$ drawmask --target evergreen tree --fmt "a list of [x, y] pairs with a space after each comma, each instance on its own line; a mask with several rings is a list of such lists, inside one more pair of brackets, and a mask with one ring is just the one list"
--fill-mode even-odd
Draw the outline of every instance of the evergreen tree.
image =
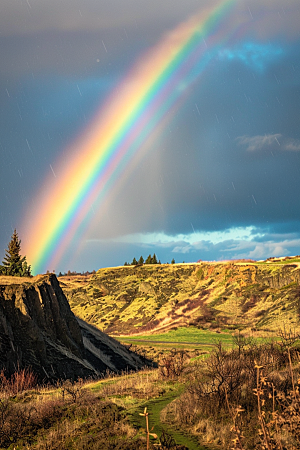
[[138, 263], [135, 257], [134, 257], [132, 262], [131, 265], [137, 265]]
[[173, 258], [171, 262], [171, 264], [175, 264], [175, 259]]
[[157, 264], [157, 258], [154, 252], [152, 259], [152, 263], [151, 261], [152, 264]]
[[138, 264], [139, 264], [143, 265], [144, 263], [144, 259], [142, 255], [139, 259]]
[[152, 257], [150, 253], [145, 262], [145, 264], [152, 264]]
[[6, 250], [6, 254], [3, 259], [2, 266], [0, 266], [0, 273], [5, 275], [16, 276], [31, 276], [31, 267], [27, 264], [26, 257], [21, 257], [20, 252], [21, 246], [21, 242], [15, 228], [13, 235], [11, 236], [11, 240], [8, 245], [8, 249]]

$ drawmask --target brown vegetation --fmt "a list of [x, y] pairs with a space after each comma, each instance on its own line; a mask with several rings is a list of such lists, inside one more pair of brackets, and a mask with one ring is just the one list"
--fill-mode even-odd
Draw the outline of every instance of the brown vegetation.
[[[213, 448], [244, 450], [295, 450], [300, 448], [300, 348], [297, 344], [299, 335], [289, 332], [282, 332], [279, 341], [259, 346], [239, 333], [235, 338], [235, 348], [232, 352], [225, 351], [221, 344], [217, 344], [210, 356], [191, 362], [184, 351], [174, 351], [161, 355], [158, 370], [147, 370], [136, 373], [125, 373], [121, 376], [116, 376], [89, 385], [81, 380], [75, 383], [68, 381], [59, 383], [56, 390], [34, 387], [34, 376], [30, 371], [16, 373], [10, 379], [1, 374], [0, 427], [0, 447], [7, 449], [13, 442], [17, 448], [29, 448], [38, 450], [69, 449], [121, 450], [146, 449], [146, 434], [133, 428], [127, 417], [133, 414], [131, 409], [133, 404], [147, 406], [147, 402], [170, 394], [172, 399], [177, 388], [185, 391], [162, 411], [161, 420], [170, 426], [176, 424], [178, 428], [196, 436], [207, 446]], [[165, 433], [160, 437], [161, 450], [180, 448], [172, 437]], [[149, 449], [154, 448], [149, 439]]]
[[176, 423], [181, 427], [189, 429], [191, 433], [202, 436], [206, 443], [226, 449], [253, 450], [295, 450], [300, 448], [300, 348], [295, 345], [296, 336], [292, 333], [282, 333], [281, 342], [260, 346], [243, 340], [240, 335], [237, 349], [231, 352], [226, 352], [219, 343], [210, 357], [203, 361], [197, 363], [190, 371], [188, 388], [181, 397], [167, 407], [165, 411], [165, 420]]
[[[89, 384], [80, 379], [78, 382], [64, 381], [58, 383], [56, 388], [51, 387], [45, 388], [35, 386], [35, 389], [27, 390], [35, 379], [32, 372], [17, 371], [12, 378], [6, 378], [2, 372], [2, 385], [0, 391], [0, 449], [7, 449], [58, 450], [135, 450], [146, 449], [147, 441], [145, 432], [135, 429], [127, 419], [126, 398], [135, 398], [139, 403], [151, 398], [160, 397], [165, 391], [159, 383], [158, 371], [146, 371], [138, 373], [126, 373], [122, 376], [117, 376]], [[178, 445], [167, 433], [163, 433], [161, 441], [157, 438], [155, 442], [160, 444], [162, 450], [177, 450], [186, 448]], [[147, 448], [154, 450], [153, 443], [149, 440]]]

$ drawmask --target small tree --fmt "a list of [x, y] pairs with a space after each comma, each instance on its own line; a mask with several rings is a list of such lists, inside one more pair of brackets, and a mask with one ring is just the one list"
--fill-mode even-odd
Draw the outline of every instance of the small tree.
[[21, 242], [15, 229], [10, 241], [8, 245], [8, 249], [6, 250], [6, 254], [0, 267], [0, 273], [5, 275], [16, 276], [31, 276], [31, 267], [27, 264], [26, 257], [21, 257], [20, 252], [21, 246]]
[[132, 262], [131, 265], [137, 265], [138, 263], [135, 257], [134, 257]]
[[175, 264], [175, 259], [173, 258], [171, 262], [171, 264]]
[[141, 256], [138, 261], [138, 264], [142, 264], [140, 265], [144, 264], [144, 260], [143, 256]]
[[152, 264], [152, 257], [150, 253], [145, 262], [145, 264]]
[[157, 258], [154, 252], [152, 259], [152, 264], [157, 264]]

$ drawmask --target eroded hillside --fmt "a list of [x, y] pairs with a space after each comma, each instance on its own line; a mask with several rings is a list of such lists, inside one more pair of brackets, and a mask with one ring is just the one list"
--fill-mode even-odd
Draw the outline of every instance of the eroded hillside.
[[59, 379], [98, 376], [109, 371], [117, 372], [127, 369], [136, 369], [144, 367], [148, 362], [131, 352], [115, 340], [88, 324], [76, 319], [60, 287], [55, 275], [51, 274], [30, 278], [8, 277], [0, 276], [0, 372], [3, 368], [8, 374], [12, 374], [15, 370], [30, 367], [41, 380], [53, 381]]
[[285, 327], [299, 329], [300, 269], [296, 264], [279, 264], [199, 263], [197, 264], [153, 265], [135, 266], [101, 269], [92, 277], [60, 277], [60, 283], [69, 301], [72, 311], [79, 317], [103, 330], [112, 334], [126, 334], [163, 331], [177, 326], [196, 325], [207, 327], [233, 328], [237, 327], [268, 330], [277, 330]]

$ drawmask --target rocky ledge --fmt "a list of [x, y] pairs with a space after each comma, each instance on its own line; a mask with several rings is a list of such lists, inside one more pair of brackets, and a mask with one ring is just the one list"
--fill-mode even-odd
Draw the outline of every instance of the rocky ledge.
[[71, 378], [100, 376], [107, 371], [119, 372], [123, 370], [137, 370], [151, 363], [132, 352], [115, 340], [74, 316], [55, 275], [49, 274], [30, 278], [0, 277], [0, 370], [4, 369], [9, 375], [19, 368], [30, 367], [38, 376], [40, 380], [47, 381]]

